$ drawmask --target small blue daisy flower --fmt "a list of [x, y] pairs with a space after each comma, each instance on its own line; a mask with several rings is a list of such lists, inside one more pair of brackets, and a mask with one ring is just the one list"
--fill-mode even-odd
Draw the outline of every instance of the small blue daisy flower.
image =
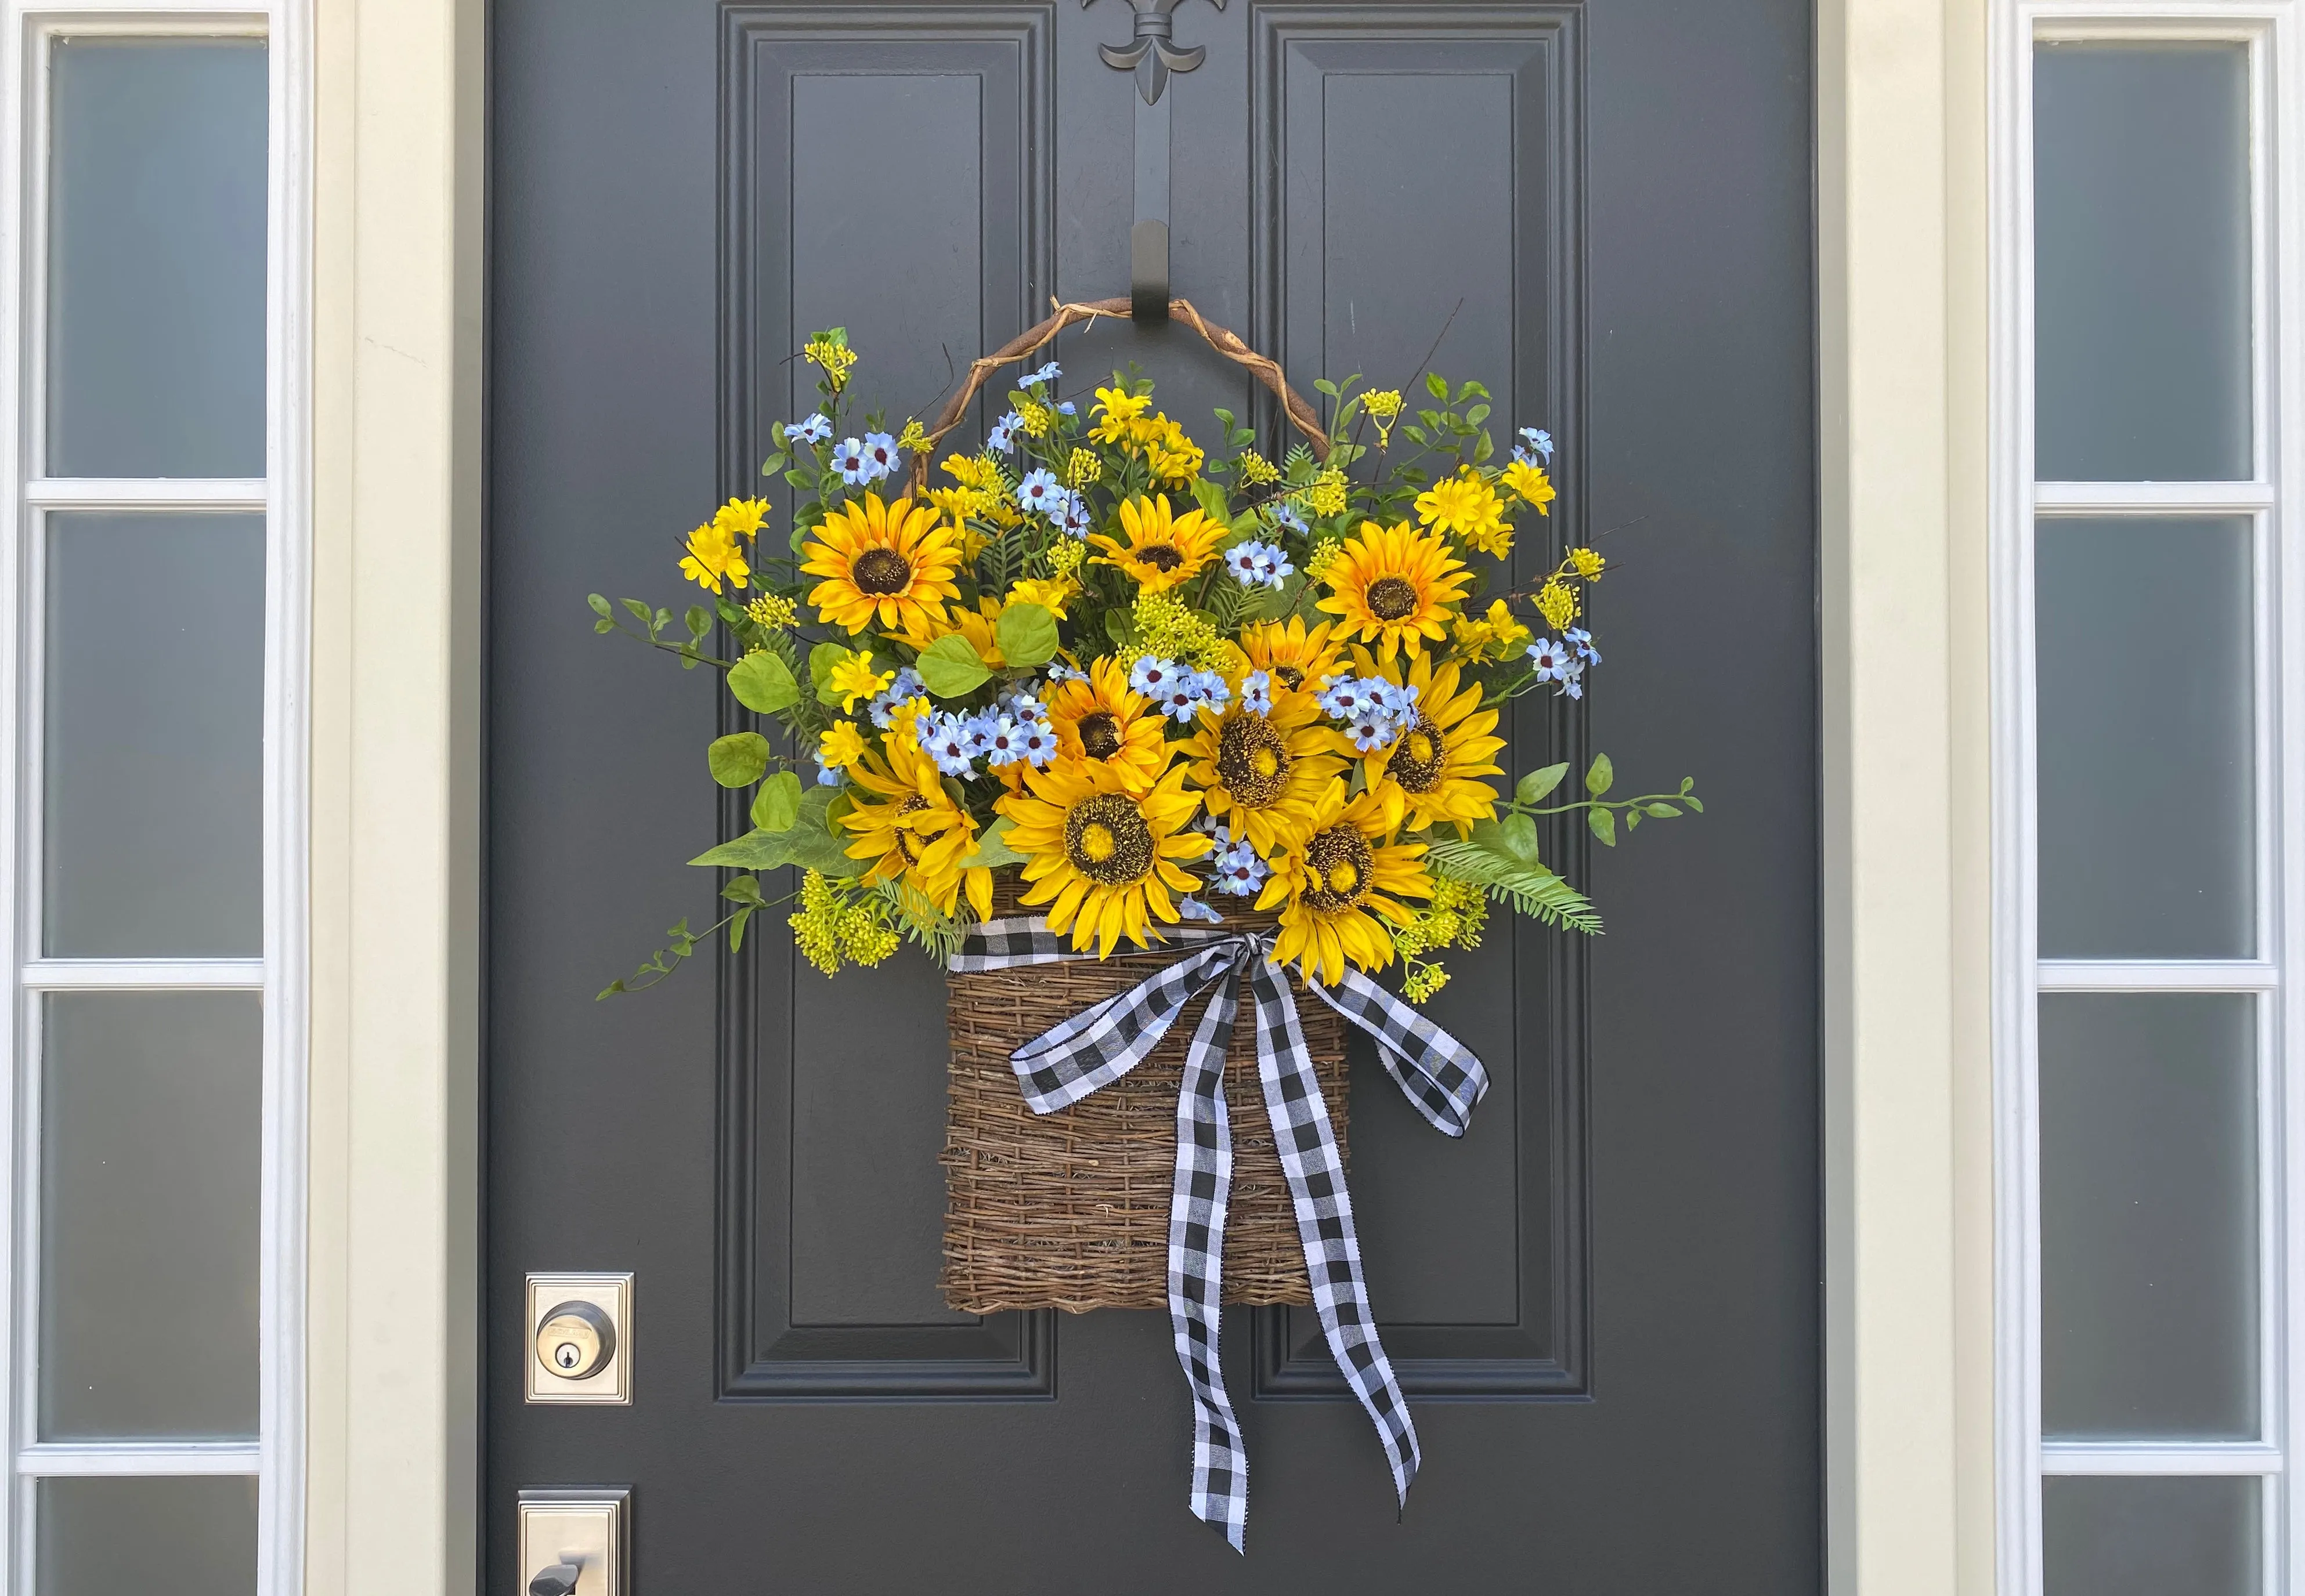
[[1075, 668], [1059, 660], [1050, 664], [1047, 668], [1048, 680], [1052, 683], [1060, 683], [1069, 681], [1086, 681], [1090, 679], [1088, 673]]
[[1084, 497], [1076, 491], [1067, 492], [1060, 514], [1060, 523], [1063, 532], [1075, 537], [1085, 537], [1090, 527], [1092, 519], [1090, 508]]
[[1204, 700], [1192, 675], [1179, 672], [1171, 675], [1163, 689], [1152, 700], [1161, 712], [1180, 724], [1189, 723], [1195, 718]]
[[1230, 702], [1231, 690], [1220, 673], [1211, 670], [1202, 670], [1194, 673], [1187, 678], [1187, 686], [1201, 704], [1221, 713]]
[[1540, 681], [1565, 681], [1567, 677], [1567, 665], [1571, 656], [1568, 649], [1548, 637], [1539, 637], [1527, 647], [1526, 653], [1533, 666], [1536, 679]]
[[871, 480], [878, 480], [889, 475], [897, 468], [898, 452], [895, 437], [888, 433], [868, 431], [863, 440], [863, 449], [867, 460], [874, 467]]
[[856, 486], [876, 480], [876, 472], [860, 440], [851, 437], [842, 441], [833, 454], [831, 466], [847, 485]]
[[1294, 505], [1284, 502], [1274, 507], [1274, 519], [1280, 526], [1302, 534], [1309, 532], [1309, 526], [1301, 514]]
[[1016, 491], [1016, 502], [1028, 512], [1052, 513], [1060, 507], [1065, 492], [1054, 473], [1045, 469], [1030, 471], [1024, 477]]
[[1054, 760], [1059, 750], [1059, 744], [1052, 726], [1046, 720], [1034, 720], [1025, 726], [1022, 738], [1023, 755], [1036, 768], [1043, 768]]
[[1570, 627], [1563, 631], [1562, 641], [1583, 665], [1597, 665], [1602, 663], [1602, 657], [1593, 646], [1591, 633], [1583, 628]]
[[971, 717], [962, 722], [961, 728], [970, 752], [975, 758], [984, 758], [991, 750], [992, 731], [998, 721], [998, 717], [988, 712]]
[[816, 777], [817, 785], [829, 787], [840, 785], [845, 779], [842, 771], [833, 767], [821, 765]]
[[814, 412], [800, 420], [787, 425], [785, 434], [788, 442], [795, 440], [813, 445], [829, 442], [832, 436], [832, 424], [821, 412]]
[[1240, 692], [1241, 707], [1246, 711], [1261, 716], [1270, 715], [1272, 707], [1269, 674], [1263, 671], [1255, 671], [1244, 677]]
[[1338, 675], [1325, 679], [1315, 700], [1326, 714], [1340, 720], [1349, 720], [1381, 707], [1370, 692], [1368, 683], [1361, 678]]
[[1219, 847], [1212, 862], [1215, 890], [1229, 895], [1246, 896], [1256, 892], [1270, 874], [1270, 869], [1246, 837], [1234, 838], [1229, 828], [1219, 831]]
[[974, 763], [968, 724], [965, 717], [948, 713], [933, 716], [923, 745], [940, 771], [947, 776], [966, 777], [974, 774]]
[[1258, 579], [1264, 586], [1275, 590], [1281, 588], [1287, 578], [1295, 573], [1295, 568], [1286, 556], [1285, 551], [1277, 545], [1262, 545], [1258, 558]]
[[1059, 403], [1056, 407], [1058, 413], [1064, 416], [1070, 417], [1076, 414], [1076, 406], [1072, 401], [1065, 401]]
[[1037, 370], [1021, 378], [1021, 386], [1035, 386], [1055, 382], [1061, 378], [1061, 368], [1056, 361], [1050, 361]]
[[1196, 896], [1186, 896], [1177, 900], [1177, 907], [1184, 921], [1203, 922], [1210, 924], [1222, 924], [1222, 914]]
[[1174, 662], [1156, 657], [1147, 656], [1137, 660], [1131, 669], [1129, 679], [1132, 689], [1140, 694], [1151, 698], [1163, 697], [1173, 680], [1181, 674]]
[[1025, 732], [1006, 717], [992, 718], [984, 730], [985, 751], [983, 756], [990, 768], [999, 769], [1025, 759]]
[[1012, 411], [1003, 415], [988, 432], [986, 442], [988, 448], [1006, 454], [1013, 450], [1016, 433], [1021, 426], [1021, 419], [1016, 412]]
[[1523, 428], [1518, 430], [1518, 437], [1521, 441], [1515, 444], [1513, 454], [1516, 462], [1525, 464], [1537, 464], [1541, 460], [1548, 463], [1553, 453], [1553, 443], [1548, 431], [1534, 428]]
[[1391, 744], [1398, 737], [1397, 724], [1391, 717], [1371, 714], [1354, 720], [1348, 727], [1348, 734], [1357, 749], [1363, 753], [1374, 752]]

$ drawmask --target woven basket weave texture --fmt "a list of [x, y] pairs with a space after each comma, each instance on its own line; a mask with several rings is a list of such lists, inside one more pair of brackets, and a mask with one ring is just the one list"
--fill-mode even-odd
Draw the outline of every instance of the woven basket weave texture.
[[[1127, 1075], [1067, 1108], [1042, 1116], [1028, 1108], [1008, 1057], [1016, 1048], [1094, 1003], [1127, 989], [1175, 958], [1169, 955], [1085, 960], [949, 977], [949, 1098], [945, 1165], [948, 1196], [941, 1289], [952, 1308], [973, 1314], [1021, 1309], [1161, 1308], [1167, 1303], [1169, 1210], [1174, 1175], [1177, 1108], [1183, 1059], [1206, 1001], [1190, 1003], [1154, 1053]], [[1223, 1301], [1259, 1305], [1310, 1303], [1306, 1262], [1257, 1077], [1252, 1009], [1244, 977], [1224, 1073], [1235, 1159], [1223, 1261]], [[1341, 1150], [1345, 1147], [1348, 1075], [1343, 1020], [1322, 1002], [1298, 992], [1297, 1015]], [[1234, 916], [1227, 929], [1259, 924], [1259, 916]]]

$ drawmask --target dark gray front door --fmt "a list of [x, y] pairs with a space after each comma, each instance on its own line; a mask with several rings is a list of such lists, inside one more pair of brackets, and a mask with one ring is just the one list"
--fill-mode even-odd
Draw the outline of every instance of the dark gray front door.
[[[790, 353], [811, 328], [845, 323], [892, 418], [927, 413], [957, 368], [1067, 299], [1127, 293], [1132, 81], [1096, 55], [1132, 32], [1126, 4], [713, 4], [710, 0], [494, 0], [492, 106], [488, 1581], [514, 1591], [512, 1499], [524, 1485], [633, 1484], [640, 1595], [1450, 1591], [1800, 1593], [1821, 1584], [1809, 13], [1802, 0], [1591, 0], [1586, 4], [1185, 4], [1175, 27], [1207, 64], [1174, 80], [1176, 288], [1291, 371], [1404, 384], [1438, 335], [1437, 369], [1488, 383], [1502, 425], [1548, 425], [1563, 444], [1555, 525], [1615, 556], [1595, 614], [1608, 662], [1581, 717], [1523, 701], [1516, 761], [1604, 748], [1629, 779], [1698, 777], [1710, 811], [1590, 859], [1554, 839], [1610, 917], [1597, 944], [1503, 922], [1433, 1006], [1497, 1078], [1462, 1143], [1433, 1135], [1366, 1059], [1355, 1082], [1352, 1175], [1373, 1298], [1424, 1439], [1425, 1471], [1398, 1522], [1381, 1452], [1304, 1313], [1238, 1312], [1225, 1343], [1255, 1471], [1246, 1561], [1186, 1512], [1190, 1410], [1161, 1313], [957, 1317], [940, 1305], [941, 982], [916, 956], [828, 983], [771, 933], [647, 995], [592, 1002], [677, 917], [708, 920], [712, 882], [681, 864], [717, 836], [702, 748], [716, 729], [714, 683], [590, 631], [589, 590], [676, 603], [676, 542], [721, 495], [753, 486], [770, 423], [808, 408]], [[522, 1280], [529, 1269], [636, 1270], [633, 1406], [524, 1406]], [[1188, 425], [1250, 403], [1244, 380], [1175, 332], [1111, 327], [1064, 341], [1067, 391], [1135, 360]]]

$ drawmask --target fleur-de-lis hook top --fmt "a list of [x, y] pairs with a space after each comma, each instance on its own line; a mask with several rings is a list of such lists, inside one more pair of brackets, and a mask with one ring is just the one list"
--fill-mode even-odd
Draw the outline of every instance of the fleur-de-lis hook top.
[[[1170, 72], [1190, 72], [1201, 64], [1205, 54], [1204, 46], [1178, 48], [1172, 44], [1173, 13], [1182, 0], [1152, 0], [1135, 8], [1134, 42], [1125, 46], [1100, 46], [1100, 55], [1107, 65], [1117, 70], [1134, 72], [1140, 92], [1147, 106], [1159, 102]], [[1212, 0], [1221, 11], [1227, 0]], [[1094, 0], [1083, 0], [1084, 8]]]

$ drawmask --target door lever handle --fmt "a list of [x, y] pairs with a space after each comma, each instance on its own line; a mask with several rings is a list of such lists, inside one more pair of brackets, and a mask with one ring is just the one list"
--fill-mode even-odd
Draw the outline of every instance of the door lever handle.
[[544, 1568], [532, 1579], [528, 1586], [529, 1596], [574, 1596], [581, 1575], [581, 1566], [565, 1562]]

